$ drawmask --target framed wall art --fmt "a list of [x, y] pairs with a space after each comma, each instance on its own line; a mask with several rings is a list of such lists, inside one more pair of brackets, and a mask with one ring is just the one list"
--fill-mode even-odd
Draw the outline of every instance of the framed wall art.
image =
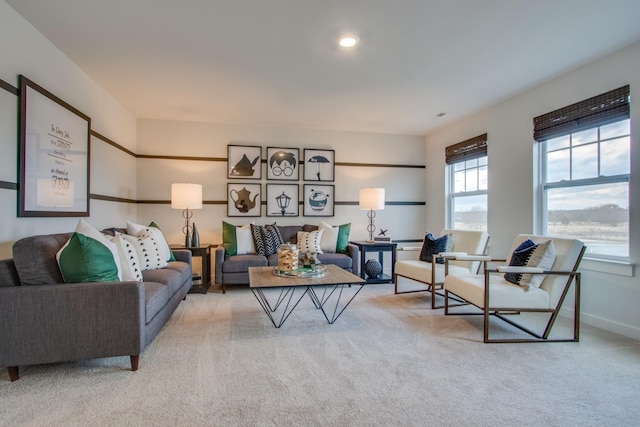
[[58, 217], [89, 216], [89, 188], [90, 140], [91, 118], [22, 75], [20, 75], [19, 156], [19, 194], [18, 217]]
[[261, 179], [261, 159], [262, 148], [258, 146], [228, 145], [228, 155], [227, 159], [228, 167], [228, 178], [241, 179]]
[[267, 152], [266, 156], [267, 164], [267, 180], [288, 180], [297, 181], [299, 178], [299, 148], [289, 148], [267, 147]]
[[304, 149], [304, 181], [329, 181], [333, 182], [335, 178], [335, 150]]
[[261, 184], [233, 183], [227, 183], [227, 216], [232, 217], [239, 217], [243, 216], [248, 217], [260, 217], [261, 213], [262, 197]]
[[283, 217], [295, 217], [299, 216], [299, 184], [267, 184], [267, 193], [266, 216]]
[[330, 217], [334, 216], [334, 185], [326, 185], [304, 184], [303, 198], [304, 212], [304, 216], [326, 217]]

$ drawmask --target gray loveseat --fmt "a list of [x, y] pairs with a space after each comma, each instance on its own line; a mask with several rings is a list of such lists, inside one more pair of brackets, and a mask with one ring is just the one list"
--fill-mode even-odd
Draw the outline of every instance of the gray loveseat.
[[[278, 266], [277, 253], [267, 257], [255, 254], [250, 254], [236, 255], [225, 257], [225, 248], [220, 244], [215, 251], [215, 283], [221, 286], [224, 292], [226, 285], [233, 284], [249, 284], [248, 268], [256, 266]], [[326, 253], [318, 254], [319, 261], [324, 264], [334, 264], [354, 274], [359, 275], [359, 251], [358, 247], [352, 244], [348, 244], [346, 253]], [[303, 226], [291, 225], [289, 226], [278, 226], [284, 242], [297, 243], [297, 231], [313, 231], [319, 228], [313, 225], [305, 225]]]
[[7, 367], [11, 382], [19, 378], [19, 366], [129, 355], [132, 370], [137, 370], [140, 355], [156, 336], [179, 304], [185, 297], [192, 284], [191, 251], [173, 251], [177, 261], [171, 261], [167, 268], [143, 271], [144, 282], [64, 283], [56, 259], [56, 253], [67, 241], [72, 233], [26, 237], [13, 245], [13, 259], [0, 260], [0, 367]]

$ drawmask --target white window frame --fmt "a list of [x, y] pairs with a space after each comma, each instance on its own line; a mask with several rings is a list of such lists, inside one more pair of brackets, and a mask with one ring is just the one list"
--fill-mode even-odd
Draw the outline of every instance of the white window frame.
[[[488, 178], [487, 181], [487, 189], [470, 191], [455, 192], [455, 166], [461, 163], [463, 163], [470, 160], [462, 159], [449, 165], [448, 166], [448, 186], [449, 190], [448, 199], [448, 209], [449, 213], [448, 218], [448, 227], [454, 230], [456, 225], [455, 218], [456, 213], [455, 208], [456, 199], [474, 196], [480, 196], [484, 195], [488, 198]], [[478, 188], [480, 184], [479, 170], [481, 166], [486, 166], [488, 175], [488, 155], [477, 158], [478, 162], [482, 159], [486, 159], [485, 164], [480, 166], [478, 165], [473, 168], [465, 168], [465, 170], [476, 169]], [[488, 227], [488, 217], [482, 230], [483, 231], [487, 231]], [[488, 200], [487, 201], [487, 217], [488, 215]]]
[[[629, 195], [631, 191], [630, 173], [605, 176], [600, 175], [601, 165], [601, 159], [599, 155], [597, 160], [598, 176], [593, 178], [576, 179], [563, 180], [555, 182], [546, 183], [547, 169], [547, 139], [538, 143], [539, 175], [539, 204], [538, 221], [537, 228], [540, 234], [547, 235], [548, 231], [547, 227], [548, 221], [547, 190], [562, 188], [574, 188], [588, 186], [603, 185], [621, 183], [627, 183]], [[597, 260], [627, 262], [631, 259], [628, 254], [626, 257], [596, 253], [586, 253], [585, 257]], [[598, 144], [623, 137], [631, 138], [630, 133], [626, 135], [620, 135], [607, 139], [600, 139], [600, 127], [608, 125], [613, 123], [603, 123], [588, 129], [598, 128], [598, 136], [597, 140], [588, 144]], [[570, 141], [570, 149], [569, 171], [570, 175], [572, 164], [571, 159], [572, 151], [574, 147]], [[630, 242], [627, 238], [627, 252], [629, 255], [630, 247]], [[575, 147], [581, 147], [587, 144], [575, 145]], [[622, 119], [619, 121], [629, 120], [631, 119]]]

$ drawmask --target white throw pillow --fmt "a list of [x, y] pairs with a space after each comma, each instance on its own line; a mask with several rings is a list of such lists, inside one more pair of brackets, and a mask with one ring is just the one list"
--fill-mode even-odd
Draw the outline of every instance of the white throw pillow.
[[323, 231], [320, 245], [323, 252], [328, 253], [335, 253], [337, 245], [338, 237], [340, 229], [338, 226], [334, 227], [324, 221], [320, 221], [318, 229]]
[[141, 269], [139, 257], [136, 249], [131, 242], [124, 238], [123, 238], [121, 233], [115, 233], [117, 234], [110, 239], [117, 246], [122, 274], [122, 281], [143, 281], [142, 271]]
[[169, 261], [171, 258], [171, 250], [166, 239], [164, 235], [160, 229], [156, 227], [137, 224], [127, 221], [127, 234], [138, 237], [144, 237], [144, 235], [151, 235], [157, 243], [159, 249], [162, 256], [165, 261]]
[[163, 268], [167, 267], [168, 263], [160, 251], [160, 246], [152, 236], [144, 236], [138, 237], [126, 234], [121, 234], [122, 237], [132, 244], [136, 251], [140, 262], [140, 268], [142, 271]]
[[245, 254], [255, 254], [256, 252], [255, 244], [251, 229], [251, 223], [240, 227], [236, 227], [236, 233], [237, 253], [238, 255]]
[[300, 253], [323, 253], [320, 243], [323, 235], [323, 230], [318, 230], [309, 232], [297, 231], [297, 246]]

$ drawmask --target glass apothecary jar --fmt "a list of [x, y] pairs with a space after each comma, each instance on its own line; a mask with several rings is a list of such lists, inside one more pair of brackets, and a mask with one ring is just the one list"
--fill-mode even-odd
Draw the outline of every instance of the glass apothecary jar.
[[298, 269], [298, 259], [299, 253], [296, 245], [289, 243], [284, 243], [279, 246], [278, 253], [278, 270], [282, 272], [290, 272], [294, 271]]

